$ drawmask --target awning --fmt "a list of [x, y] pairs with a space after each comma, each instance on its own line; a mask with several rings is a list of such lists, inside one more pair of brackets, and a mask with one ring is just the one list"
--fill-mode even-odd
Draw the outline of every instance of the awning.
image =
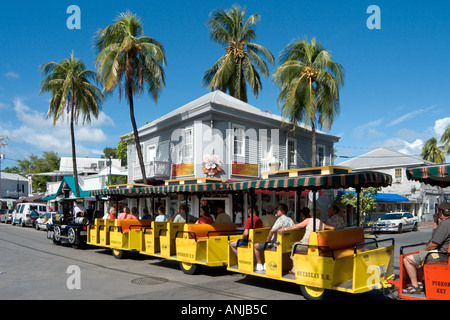
[[299, 186], [302, 191], [314, 189], [317, 190], [326, 189], [353, 188], [360, 187], [364, 188], [371, 187], [386, 187], [392, 183], [392, 179], [391, 175], [379, 172], [369, 171], [358, 172], [339, 174], [312, 175], [310, 176], [292, 177], [245, 181], [183, 184], [158, 186], [150, 186], [135, 188], [114, 188], [88, 191], [91, 196], [123, 195], [128, 196], [136, 195], [140, 196], [156, 194], [179, 193], [190, 192], [194, 193], [209, 192], [232, 191], [247, 191], [250, 189], [260, 189], [282, 191], [289, 191], [296, 190]]
[[408, 179], [418, 181], [434, 186], [439, 186], [443, 188], [450, 186], [450, 164], [445, 164], [443, 165], [430, 166], [426, 166], [411, 168], [407, 168], [406, 173]]
[[216, 183], [189, 184], [169, 185], [159, 186], [145, 187], [141, 189], [141, 193], [150, 194], [174, 193], [195, 192], [208, 192], [221, 191], [228, 190], [228, 183], [222, 182], [218, 182]]
[[342, 188], [346, 189], [352, 187], [360, 187], [364, 188], [371, 187], [386, 187], [392, 183], [392, 179], [391, 175], [379, 172], [369, 171], [363, 172], [355, 172], [343, 174], [319, 175], [285, 178], [235, 182], [229, 184], [232, 190], [238, 191], [239, 190], [260, 189], [284, 189], [293, 190], [299, 187], [303, 189], [337, 189]]
[[[64, 176], [60, 184], [56, 193], [54, 194], [48, 195], [42, 198], [43, 201], [53, 200], [54, 199], [58, 196], [62, 194], [63, 194], [62, 189], [65, 182], [70, 189], [71, 189], [74, 194], [76, 193], [74, 177], [72, 176]], [[89, 192], [85, 191], [84, 191], [79, 187], [79, 192], [80, 192], [79, 196], [80, 198], [89, 197]]]
[[[411, 201], [407, 198], [403, 196], [398, 194], [382, 193], [376, 193], [378, 194], [374, 196], [374, 199], [378, 202], [408, 202]], [[344, 194], [350, 192], [356, 195], [356, 191], [338, 191], [338, 197], [340, 197]]]

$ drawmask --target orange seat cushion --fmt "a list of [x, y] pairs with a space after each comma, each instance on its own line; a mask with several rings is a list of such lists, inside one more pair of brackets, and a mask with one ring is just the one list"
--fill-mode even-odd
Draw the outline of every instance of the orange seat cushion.
[[121, 228], [118, 229], [123, 233], [128, 233], [130, 228], [139, 228], [143, 226], [150, 226], [152, 221], [150, 220], [127, 219], [126, 219], [121, 219], [117, 220], [117, 226]]
[[[194, 238], [193, 233], [197, 239], [206, 238], [210, 231], [210, 236], [221, 236], [228, 235], [236, 230], [236, 224], [188, 224], [189, 237], [190, 239]], [[223, 231], [221, 232], [215, 232], [217, 231]]]

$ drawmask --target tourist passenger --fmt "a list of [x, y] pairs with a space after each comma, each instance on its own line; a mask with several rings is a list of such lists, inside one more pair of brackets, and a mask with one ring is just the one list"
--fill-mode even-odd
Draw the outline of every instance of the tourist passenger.
[[262, 215], [261, 219], [263, 223], [263, 227], [272, 227], [277, 219], [277, 218], [274, 214], [274, 207], [272, 204], [268, 204], [266, 207], [266, 215]]
[[[240, 240], [234, 241], [229, 243], [231, 250], [235, 253], [233, 254], [237, 255], [237, 246], [245, 246], [248, 244], [248, 240], [249, 230], [252, 229], [262, 228], [263, 224], [261, 220], [258, 216], [258, 214], [257, 210], [253, 209], [249, 209], [248, 212], [249, 217], [245, 221], [243, 234]], [[253, 211], [253, 226], [252, 223], [252, 215], [251, 217]]]
[[263, 265], [263, 261], [264, 256], [262, 254], [263, 250], [268, 249], [276, 250], [276, 241], [277, 231], [282, 228], [286, 228], [292, 226], [294, 223], [292, 219], [286, 215], [288, 211], [288, 207], [284, 204], [279, 204], [276, 213], [278, 218], [272, 227], [267, 238], [267, 242], [263, 243], [256, 243], [254, 247], [255, 258], [257, 263], [256, 267], [256, 271], [261, 271], [265, 270], [265, 264]]
[[328, 225], [329, 224], [335, 225], [336, 229], [341, 229], [346, 227], [346, 224], [343, 218], [340, 213], [340, 208], [335, 204], [333, 204], [329, 206], [328, 211], [329, 218], [327, 221]]
[[[195, 223], [197, 219], [197, 218], [188, 213], [187, 206], [184, 204], [180, 204], [178, 213], [175, 217], [173, 221], [174, 222], [180, 222]], [[187, 220], [186, 222], [186, 218], [187, 216]]]
[[160, 205], [157, 210], [158, 214], [155, 218], [155, 221], [158, 222], [163, 222], [170, 221], [170, 216], [164, 212], [166, 211], [166, 210], [164, 205]]
[[139, 212], [138, 214], [137, 209], [136, 207], [132, 207], [131, 212], [131, 213], [134, 217], [134, 219], [139, 219]]
[[115, 207], [110, 207], [108, 217], [105, 219], [117, 219], [117, 212]]
[[143, 220], [152, 220], [152, 216], [149, 212], [148, 208], [146, 206], [143, 210], [143, 214], [144, 214], [142, 218], [140, 219]]
[[[308, 247], [309, 239], [310, 235], [314, 230], [314, 218], [311, 216], [309, 208], [305, 207], [306, 208], [301, 209], [302, 221], [289, 227], [282, 228], [278, 230], [278, 234], [282, 234], [287, 231], [305, 229], [305, 233], [300, 241], [293, 244], [293, 250], [291, 254], [291, 258], [293, 261], [293, 254], [296, 252], [303, 252], [307, 251]], [[317, 218], [315, 219], [316, 225], [316, 231], [320, 231], [325, 229], [334, 230], [337, 228], [333, 225], [332, 225], [327, 222], [323, 222]], [[320, 216], [320, 210], [316, 208], [316, 216]], [[295, 273], [294, 266], [289, 272], [291, 273]]]
[[232, 224], [232, 220], [230, 216], [228, 215], [222, 207], [218, 207], [217, 210], [218, 215], [217, 216], [215, 220], [215, 223], [220, 224]]
[[200, 210], [200, 216], [196, 222], [196, 224], [210, 224], [214, 222], [214, 220], [212, 216], [210, 215], [208, 206], [202, 206]]
[[426, 257], [430, 251], [437, 251], [437, 254], [442, 253], [446, 255], [449, 249], [450, 235], [450, 202], [442, 202], [438, 207], [438, 213], [434, 214], [433, 217], [434, 222], [432, 236], [430, 241], [424, 249], [422, 249], [417, 253], [405, 256], [403, 260], [403, 264], [406, 272], [411, 280], [411, 284], [408, 288], [404, 290], [404, 293], [411, 294], [420, 294], [423, 290], [423, 285], [418, 276], [418, 270], [422, 267]]
[[133, 216], [130, 212], [130, 210], [126, 205], [123, 209], [123, 212], [119, 214], [118, 219], [135, 219], [134, 214]]

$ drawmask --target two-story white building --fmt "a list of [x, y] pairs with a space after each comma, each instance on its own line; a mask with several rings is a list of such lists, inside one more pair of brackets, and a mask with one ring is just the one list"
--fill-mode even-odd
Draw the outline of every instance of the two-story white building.
[[[225, 180], [245, 180], [262, 178], [262, 173], [277, 170], [284, 170], [311, 167], [312, 161], [312, 141], [310, 128], [300, 123], [294, 134], [290, 133], [281, 116], [257, 108], [219, 91], [214, 91], [186, 104], [147, 124], [138, 129], [148, 184], [160, 184], [168, 180], [177, 180], [199, 178], [215, 178]], [[317, 166], [328, 166], [333, 164], [333, 146], [340, 138], [317, 130]], [[142, 176], [138, 160], [134, 139], [130, 137], [128, 145], [128, 184], [142, 183]], [[259, 195], [258, 202], [262, 210], [269, 200]], [[172, 211], [177, 209], [172, 205], [178, 202], [170, 200], [168, 206]]]
[[[411, 181], [406, 178], [406, 168], [431, 165], [435, 164], [423, 159], [385, 148], [379, 148], [354, 158], [340, 163], [339, 166], [343, 166], [350, 167], [353, 171], [372, 170], [390, 174], [393, 178], [393, 182], [391, 186], [382, 189], [381, 193], [386, 193], [386, 197], [379, 198], [386, 201], [378, 201], [377, 208], [377, 212], [381, 213], [398, 210], [402, 210], [409, 211], [418, 216], [423, 220], [432, 220], [432, 216], [435, 212], [435, 208], [436, 204], [450, 198], [450, 188], [441, 189], [437, 187], [433, 187], [416, 181]], [[403, 196], [407, 199], [402, 200]]]

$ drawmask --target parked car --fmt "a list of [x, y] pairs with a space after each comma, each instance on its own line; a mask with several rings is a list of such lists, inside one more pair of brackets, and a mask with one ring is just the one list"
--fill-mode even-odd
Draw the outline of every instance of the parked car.
[[373, 224], [372, 228], [373, 232], [385, 231], [402, 233], [401, 232], [407, 230], [417, 231], [419, 224], [419, 218], [414, 216], [409, 212], [390, 212], [392, 213], [387, 213], [377, 221]]
[[0, 209], [0, 222], [7, 223], [11, 223], [12, 219], [12, 214], [13, 210], [11, 209]]
[[52, 224], [53, 219], [55, 216], [57, 212], [48, 212], [46, 213], [41, 213], [38, 219], [37, 218], [34, 224], [36, 230], [47, 230], [47, 226], [48, 224]]
[[[16, 206], [13, 212], [12, 217], [12, 225], [19, 224], [23, 227], [23, 226], [30, 225], [30, 226], [34, 225], [35, 221], [41, 213], [45, 213], [50, 211], [50, 207], [44, 204], [34, 203], [21, 203]], [[33, 215], [37, 215], [34, 218]]]

